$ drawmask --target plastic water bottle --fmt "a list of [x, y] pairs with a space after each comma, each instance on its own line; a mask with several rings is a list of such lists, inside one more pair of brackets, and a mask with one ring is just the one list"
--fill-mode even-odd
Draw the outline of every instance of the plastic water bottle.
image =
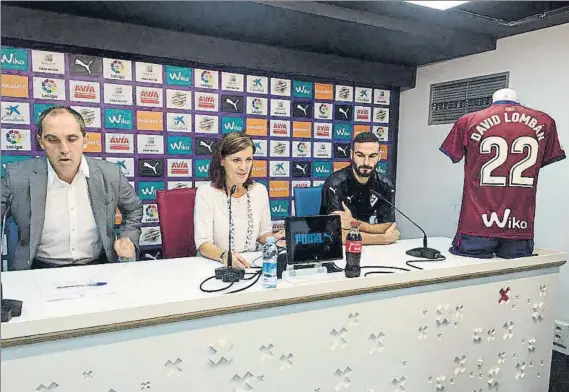
[[276, 244], [276, 240], [273, 236], [266, 238], [266, 242], [262, 249], [263, 264], [262, 269], [262, 284], [264, 289], [276, 288], [277, 284], [277, 264], [278, 250]]

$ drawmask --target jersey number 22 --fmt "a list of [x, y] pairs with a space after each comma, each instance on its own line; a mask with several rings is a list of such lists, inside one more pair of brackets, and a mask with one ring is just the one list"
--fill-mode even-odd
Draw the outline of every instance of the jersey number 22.
[[[532, 187], [535, 180], [531, 177], [523, 177], [522, 173], [535, 164], [537, 160], [539, 145], [537, 139], [527, 136], [522, 136], [515, 139], [512, 143], [510, 149], [507, 142], [504, 138], [497, 136], [491, 136], [483, 140], [480, 144], [480, 154], [490, 154], [494, 148], [496, 151], [496, 155], [482, 166], [480, 176], [480, 186], [506, 186], [507, 180], [509, 186], [528, 187]], [[506, 162], [509, 153], [520, 154], [526, 154], [525, 158], [511, 166], [508, 179], [504, 176], [493, 176], [492, 172]]]

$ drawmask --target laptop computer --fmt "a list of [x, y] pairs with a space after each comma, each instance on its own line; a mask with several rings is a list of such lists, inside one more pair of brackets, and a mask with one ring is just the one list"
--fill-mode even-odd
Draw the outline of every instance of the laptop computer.
[[343, 259], [342, 233], [340, 216], [336, 215], [316, 215], [318, 216], [290, 217], [285, 218], [285, 227], [287, 250], [287, 264], [296, 266], [307, 265], [330, 262]]

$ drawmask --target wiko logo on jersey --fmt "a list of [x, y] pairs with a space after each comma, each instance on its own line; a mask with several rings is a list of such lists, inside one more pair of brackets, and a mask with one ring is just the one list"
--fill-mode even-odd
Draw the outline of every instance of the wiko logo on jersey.
[[311, 162], [301, 161], [294, 161], [290, 163], [292, 167], [291, 176], [296, 178], [301, 177], [310, 177], [311, 175]]
[[352, 121], [353, 117], [353, 107], [349, 105], [336, 105], [335, 108], [335, 117], [334, 115], [335, 120], [346, 121]]
[[324, 232], [322, 233], [313, 233], [295, 234], [295, 243], [298, 245], [303, 245], [322, 244], [326, 242], [333, 242], [332, 233], [328, 232]]
[[313, 114], [313, 104], [308, 102], [300, 101], [293, 101], [293, 117], [298, 118], [312, 118]]
[[334, 139], [346, 140], [350, 140], [352, 139], [353, 129], [351, 124], [334, 124]]
[[222, 117], [222, 130], [223, 134], [226, 134], [232, 132], [240, 132], [244, 131], [244, 123], [243, 118], [239, 117]]
[[504, 228], [522, 230], [527, 229], [528, 225], [526, 221], [523, 221], [511, 215], [511, 211], [509, 208], [504, 211], [504, 213], [501, 220], [496, 212], [491, 212], [490, 217], [486, 214], [482, 214], [482, 219], [484, 224], [487, 228], [491, 228], [494, 224], [498, 227], [502, 229]]
[[162, 177], [164, 173], [164, 158], [148, 159], [144, 159], [138, 158], [138, 175], [141, 177]]
[[133, 129], [133, 114], [132, 110], [112, 109], [105, 109], [105, 128], [118, 129]]
[[195, 140], [195, 154], [198, 155], [212, 155], [214, 150], [217, 145], [219, 141], [217, 139], [209, 138], [197, 137]]
[[192, 86], [192, 71], [190, 68], [182, 67], [170, 66], [166, 66], [166, 85], [174, 85], [190, 87]]
[[27, 51], [24, 49], [15, 48], [7, 47], [3, 47], [1, 51], [1, 68], [6, 70], [10, 70], [27, 71], [29, 66]]
[[164, 182], [139, 182], [139, 188], [138, 195], [141, 200], [156, 200], [156, 191], [160, 190], [164, 190]]
[[348, 143], [334, 143], [334, 157], [337, 158], [346, 158], [350, 157], [351, 147], [352, 146]]
[[325, 178], [329, 176], [332, 172], [332, 162], [314, 162], [313, 165], [313, 177], [318, 178]]
[[195, 167], [194, 176], [197, 178], [208, 178], [209, 174], [210, 159], [199, 159], [195, 161]]
[[231, 113], [243, 113], [245, 105], [244, 104], [244, 97], [236, 95], [228, 95], [224, 94], [221, 101], [222, 103], [222, 109], [221, 107], [222, 112]]
[[70, 74], [76, 75], [89, 76], [100, 76], [102, 72], [102, 59], [98, 57], [79, 55], [69, 54], [69, 70]]
[[271, 216], [272, 220], [277, 220], [288, 217], [290, 208], [288, 200], [273, 200], [271, 201], [270, 202], [270, 206]]
[[313, 86], [311, 82], [306, 82], [296, 81], [297, 80], [293, 81], [293, 95], [294, 97], [305, 98], [312, 98], [313, 94]]
[[192, 141], [191, 137], [185, 136], [168, 136], [167, 142], [168, 144], [168, 154], [192, 155]]

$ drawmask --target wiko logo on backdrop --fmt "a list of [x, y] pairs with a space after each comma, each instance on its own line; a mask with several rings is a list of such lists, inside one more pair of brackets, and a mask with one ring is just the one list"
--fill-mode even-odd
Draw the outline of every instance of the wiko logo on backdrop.
[[498, 228], [519, 229], [527, 229], [527, 222], [519, 219], [513, 216], [510, 216], [511, 212], [509, 208], [505, 210], [501, 220], [499, 218], [497, 212], [491, 212], [489, 219], [487, 214], [482, 214], [482, 218], [483, 222], [486, 227], [491, 228], [495, 223]]
[[313, 177], [320, 178], [325, 178], [329, 176], [332, 172], [332, 162], [314, 162], [313, 165]]
[[313, 94], [313, 86], [311, 82], [306, 82], [296, 81], [297, 80], [293, 81], [293, 93], [294, 97], [305, 98], [312, 98]]
[[286, 217], [289, 216], [289, 201], [287, 200], [274, 200], [270, 201], [270, 206], [271, 216], [273, 220], [278, 220]]
[[244, 125], [243, 118], [239, 117], [222, 117], [222, 130], [223, 134], [226, 134], [232, 132], [240, 132], [244, 131]]
[[168, 154], [173, 154], [190, 155], [192, 152], [192, 141], [191, 137], [185, 136], [168, 136]]
[[166, 85], [174, 85], [192, 87], [192, 71], [190, 68], [171, 66], [166, 66]]
[[34, 104], [34, 115], [35, 121], [33, 121], [37, 124], [39, 120], [39, 118], [43, 112], [44, 111], [52, 107], [57, 106], [53, 104]]
[[156, 200], [156, 190], [164, 190], [164, 182], [138, 182], [139, 189], [138, 194], [141, 200]]
[[133, 129], [133, 114], [132, 110], [114, 109], [105, 109], [105, 128], [118, 129]]
[[28, 71], [28, 60], [27, 51], [24, 49], [13, 48], [7, 47], [3, 47], [2, 49], [1, 64], [2, 68], [8, 70]]
[[333, 134], [334, 139], [346, 140], [350, 140], [352, 139], [353, 129], [351, 124], [334, 124], [334, 136]]
[[199, 160], [195, 160], [195, 167], [194, 176], [197, 178], [206, 178], [209, 176], [209, 172], [210, 160], [208, 159], [197, 159]]

